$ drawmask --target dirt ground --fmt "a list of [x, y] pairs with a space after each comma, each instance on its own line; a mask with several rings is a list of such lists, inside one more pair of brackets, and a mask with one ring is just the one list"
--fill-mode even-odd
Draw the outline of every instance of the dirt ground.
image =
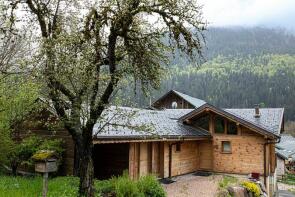
[[185, 175], [174, 178], [173, 180], [176, 180], [176, 182], [167, 185], [163, 184], [163, 187], [165, 188], [168, 197], [216, 197], [218, 188], [218, 181], [222, 179], [222, 175], [212, 175], [208, 177], [196, 176], [192, 174], [187, 174], [189, 175]]

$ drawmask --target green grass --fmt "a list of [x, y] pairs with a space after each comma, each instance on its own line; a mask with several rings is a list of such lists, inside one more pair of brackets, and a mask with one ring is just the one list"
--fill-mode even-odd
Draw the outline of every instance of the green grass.
[[291, 185], [295, 185], [295, 175], [291, 174], [286, 174], [284, 178], [281, 180], [280, 181], [280, 182]]
[[[42, 177], [34, 177], [30, 178], [18, 177], [2, 176], [0, 179], [0, 197], [37, 197], [42, 196]], [[56, 178], [49, 179], [48, 186], [48, 197], [55, 197], [57, 196], [62, 197], [77, 196], [78, 187], [79, 179], [72, 177], [58, 177]]]
[[[94, 184], [96, 192], [94, 196], [101, 196], [101, 194], [106, 194], [115, 193], [119, 197], [142, 197], [146, 196], [151, 197], [162, 197], [166, 196], [164, 191], [160, 184], [155, 177], [151, 175], [142, 177], [138, 181], [134, 181], [129, 178], [127, 174], [120, 177], [115, 177], [109, 180], [100, 181], [96, 180]], [[30, 178], [26, 177], [22, 177], [0, 176], [0, 197], [38, 197], [42, 196], [42, 182], [43, 180], [41, 176], [32, 177]], [[50, 178], [48, 184], [48, 190], [47, 197], [72, 197], [77, 196], [78, 191], [79, 179], [75, 177], [57, 177], [55, 178]]]
[[239, 180], [235, 177], [231, 176], [223, 176], [223, 177], [218, 183], [219, 188], [217, 189], [219, 190], [217, 196], [220, 197], [232, 197], [227, 190], [227, 187], [233, 185], [237, 185], [238, 181]]
[[223, 176], [222, 180], [217, 184], [219, 184], [219, 188], [222, 189], [226, 189], [228, 186], [236, 184], [238, 181], [239, 180], [235, 177], [231, 176]]

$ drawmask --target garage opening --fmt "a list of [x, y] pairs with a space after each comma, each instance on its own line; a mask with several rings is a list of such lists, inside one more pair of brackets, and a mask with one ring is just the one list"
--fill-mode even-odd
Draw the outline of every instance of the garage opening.
[[128, 170], [129, 166], [129, 143], [122, 143], [118, 144], [98, 144], [94, 145], [93, 153], [94, 171], [94, 175], [96, 179], [108, 179], [112, 177], [113, 176], [117, 176], [122, 175], [124, 170]]

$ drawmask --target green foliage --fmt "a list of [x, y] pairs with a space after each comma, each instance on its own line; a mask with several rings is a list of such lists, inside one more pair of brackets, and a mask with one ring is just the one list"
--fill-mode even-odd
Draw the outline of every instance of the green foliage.
[[2, 128], [1, 130], [0, 128], [0, 154], [0, 164], [7, 163], [8, 159], [9, 161], [9, 156], [13, 150], [13, 146], [14, 144], [11, 138], [9, 133], [7, 129]]
[[148, 176], [144, 176], [139, 179], [137, 184], [140, 191], [140, 192], [144, 193], [144, 196], [147, 197], [165, 197], [166, 195], [166, 194], [159, 182], [157, 180], [155, 176], [151, 175], [146, 175]]
[[239, 180], [235, 177], [231, 176], [223, 176], [223, 177], [219, 182], [218, 184], [220, 189], [226, 189], [228, 186], [236, 184], [238, 181]]
[[110, 180], [98, 181], [95, 183], [95, 187], [98, 192], [103, 195], [114, 194], [121, 197], [131, 197], [136, 196], [141, 197], [139, 196], [152, 197], [164, 197], [167, 195], [166, 194], [160, 183], [158, 181], [155, 176], [151, 175], [144, 176], [140, 178], [140, 179], [136, 181], [129, 178], [127, 171], [125, 171], [122, 176], [116, 177], [111, 178]]
[[31, 136], [24, 139], [15, 146], [15, 151], [12, 153], [11, 158], [12, 161], [24, 162], [28, 162], [29, 163], [32, 156], [32, 155], [38, 151], [38, 149], [42, 142], [41, 138], [40, 138], [36, 136]]
[[[142, 177], [138, 182], [130, 180], [125, 174], [121, 177], [115, 177], [109, 180], [100, 181], [95, 179], [94, 186], [96, 191], [95, 196], [99, 196], [111, 194], [115, 194], [116, 196], [129, 197], [135, 196], [138, 197], [162, 197], [166, 196], [165, 192], [157, 180], [152, 176]], [[28, 178], [22, 177], [16, 177], [0, 176], [0, 197], [22, 197], [41, 196], [42, 192], [42, 177], [40, 176]], [[79, 183], [79, 178], [75, 177], [58, 177], [54, 178], [50, 178], [48, 186], [48, 197], [54, 197], [58, 196], [65, 197], [72, 197], [77, 196]], [[147, 188], [151, 186], [151, 189]], [[153, 192], [152, 194], [149, 192]], [[146, 184], [148, 185], [141, 185]]]
[[[38, 196], [42, 196], [42, 177], [34, 177], [30, 178], [18, 177], [14, 177], [2, 176], [0, 179], [0, 197], [25, 197]], [[72, 197], [77, 196], [79, 182], [78, 178], [74, 177], [56, 177], [58, 178], [49, 179], [48, 188], [48, 197], [57, 197], [55, 196], [64, 197]]]
[[260, 190], [258, 186], [254, 183], [249, 181], [246, 181], [241, 184], [241, 185], [247, 189], [247, 191], [251, 192], [253, 193], [255, 197], [260, 197]]
[[289, 173], [285, 174], [285, 175], [281, 181], [280, 179], [281, 182], [287, 184], [291, 185], [295, 185], [295, 175], [294, 174], [290, 174]]
[[43, 154], [42, 150], [43, 151], [49, 151], [50, 153], [54, 153], [59, 160], [57, 164], [61, 164], [63, 150], [63, 141], [59, 139], [41, 139], [40, 137], [36, 136], [33, 135], [25, 138], [20, 142], [16, 144], [13, 150], [10, 154], [9, 157], [9, 161], [12, 168], [14, 167], [16, 168], [21, 164], [26, 164], [30, 167], [33, 163], [33, 162], [32, 158], [34, 154], [36, 158], [37, 159], [41, 157], [50, 156], [47, 154]]
[[[0, 153], [1, 151], [0, 162], [3, 163], [7, 163], [9, 155], [11, 155], [15, 150], [17, 144], [12, 141], [11, 137], [18, 126], [18, 125], [27, 115], [34, 106], [34, 103], [38, 95], [39, 86], [30, 79], [21, 76], [17, 77], [13, 76], [5, 76], [0, 75], [0, 81], [1, 79], [0, 88], [0, 140]], [[19, 149], [15, 151], [20, 151]]]
[[[203, 64], [199, 67], [192, 65], [183, 66], [179, 65], [170, 68], [165, 77], [163, 77], [160, 91], [151, 92], [151, 100], [155, 100], [171, 89], [175, 89], [190, 95], [204, 100], [214, 105], [225, 108], [253, 108], [255, 104], [262, 104], [261, 107], [285, 107], [285, 116], [286, 120], [295, 120], [295, 101], [294, 103], [295, 92], [293, 87], [295, 87], [295, 55], [267, 55], [243, 57], [244, 58], [219, 56]], [[145, 106], [149, 105], [149, 98], [145, 98], [139, 91], [135, 97], [132, 89], [125, 88], [118, 96], [127, 97], [139, 106]]]
[[117, 177], [112, 179], [111, 182], [113, 182], [114, 186], [114, 191], [115, 189], [116, 196], [121, 197], [137, 197], [141, 196], [143, 197], [142, 193], [140, 193], [140, 192], [135, 181], [133, 181], [129, 178], [128, 174], [124, 173], [123, 176]]
[[56, 154], [58, 158], [61, 158], [62, 156], [63, 151], [64, 153], [63, 143], [62, 139], [52, 139], [50, 140], [44, 140], [42, 144], [37, 148], [40, 150], [47, 150], [52, 151]]

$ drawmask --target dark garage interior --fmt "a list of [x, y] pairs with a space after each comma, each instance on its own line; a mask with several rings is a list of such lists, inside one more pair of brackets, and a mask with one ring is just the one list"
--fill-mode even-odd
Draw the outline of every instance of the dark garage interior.
[[128, 170], [129, 166], [129, 144], [127, 143], [119, 143], [117, 144], [95, 144], [93, 150], [94, 173], [95, 178], [98, 179], [106, 179], [110, 178], [114, 176], [122, 175], [124, 170]]

